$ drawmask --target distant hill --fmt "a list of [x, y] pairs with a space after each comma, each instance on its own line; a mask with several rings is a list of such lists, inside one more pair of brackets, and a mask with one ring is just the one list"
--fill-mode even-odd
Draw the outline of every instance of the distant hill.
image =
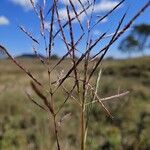
[[[22, 58], [20, 59], [25, 58], [29, 58], [33, 59], [38, 57], [34, 54], [23, 54], [15, 57], [16, 58]], [[52, 54], [54, 55], [51, 55], [51, 59], [59, 59], [59, 56], [55, 55], [57, 54]], [[40, 54], [38, 56], [43, 59], [47, 58], [46, 57]]]
[[[16, 58], [36, 58], [38, 57], [34, 54], [24, 54], [20, 55], [15, 57]], [[44, 56], [39, 54], [39, 57], [44, 58], [46, 58]]]

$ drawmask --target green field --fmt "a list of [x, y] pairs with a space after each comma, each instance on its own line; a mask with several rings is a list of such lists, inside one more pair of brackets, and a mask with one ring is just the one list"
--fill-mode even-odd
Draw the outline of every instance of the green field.
[[[106, 104], [111, 111], [115, 119], [113, 120], [109, 119], [99, 105], [93, 105], [91, 109], [92, 114], [89, 119], [89, 126], [87, 144], [87, 150], [122, 150], [120, 149], [130, 150], [135, 149], [146, 150], [150, 150], [150, 71], [150, 57], [145, 57], [141, 58], [138, 58], [126, 60], [109, 60], [103, 61], [102, 67], [102, 76], [100, 82], [99, 97], [111, 96], [113, 94], [117, 94], [118, 90], [123, 91], [129, 90], [131, 93], [123, 98], [120, 98]], [[51, 120], [45, 112], [36, 106], [27, 98], [26, 91], [30, 91], [38, 101], [38, 98], [32, 91], [29, 78], [9, 60], [0, 60], [0, 150], [55, 150], [55, 138], [53, 134], [53, 128]], [[61, 114], [71, 112], [71, 119], [66, 121], [60, 128], [60, 139], [63, 150], [77, 150], [79, 145], [80, 128], [78, 122], [78, 107], [75, 106], [71, 100], [66, 105]], [[23, 64], [32, 71], [34, 75], [46, 85], [47, 85], [47, 74], [43, 65], [37, 60], [33, 59], [19, 59]], [[65, 72], [69, 67], [70, 63], [67, 62], [70, 60], [65, 60], [53, 74], [53, 79], [56, 79], [57, 74], [63, 68]], [[61, 89], [55, 98], [58, 104], [62, 102], [64, 98], [64, 96]], [[50, 64], [55, 64], [57, 60], [52, 60]], [[70, 81], [64, 83], [69, 88]], [[97, 77], [98, 71], [94, 75], [93, 80]], [[82, 75], [82, 64], [80, 68]]]

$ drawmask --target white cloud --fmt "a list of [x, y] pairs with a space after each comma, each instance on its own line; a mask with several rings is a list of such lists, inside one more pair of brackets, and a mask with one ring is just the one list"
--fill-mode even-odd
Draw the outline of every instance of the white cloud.
[[10, 22], [9, 21], [5, 16], [0, 16], [0, 26], [3, 25], [9, 25]]
[[95, 12], [103, 12], [108, 11], [114, 8], [119, 2], [120, 1], [103, 0], [95, 6]]
[[[19, 5], [23, 7], [26, 11], [29, 10], [33, 9], [32, 8], [32, 6], [30, 0], [9, 0], [12, 2], [17, 5]], [[35, 4], [36, 4], [38, 0], [33, 0]]]
[[93, 33], [95, 36], [99, 36], [103, 33], [99, 30], [94, 30]]
[[[48, 30], [49, 32], [50, 30], [50, 22], [44, 22], [44, 28]], [[53, 29], [53, 30], [57, 30], [56, 26], [54, 24]]]
[[[69, 0], [61, 0], [61, 3], [66, 5], [70, 5], [70, 4]], [[76, 5], [79, 5], [79, 3], [80, 5], [79, 0], [72, 0], [72, 3]], [[87, 1], [88, 0], [81, 0], [82, 4], [85, 4]], [[90, 0], [90, 1], [91, 1], [92, 0]]]
[[[102, 13], [108, 11], [109, 11], [115, 7], [119, 2], [120, 1], [106, 0], [101, 0], [100, 2], [95, 4], [94, 11], [94, 13]], [[60, 9], [59, 10], [60, 18], [64, 19], [65, 20], [69, 19], [68, 18], [67, 12], [66, 8], [62, 8]], [[77, 4], [79, 3], [78, 0], [73, 0], [75, 1], [72, 1], [76, 7], [77, 11], [77, 13], [81, 12], [82, 10], [81, 6]], [[81, 16], [80, 14], [80, 17], [79, 17], [82, 22], [85, 19], [86, 15], [84, 12]], [[66, 4], [64, 5], [69, 4], [69, 0], [62, 0], [61, 3]], [[90, 7], [87, 11], [88, 14], [91, 14], [92, 10], [92, 7]], [[75, 17], [75, 15], [73, 11], [70, 11], [70, 15], [71, 17]], [[82, 2], [85, 6], [87, 1], [87, 0], [82, 0]], [[106, 22], [108, 20], [106, 19], [102, 22]], [[92, 2], [92, 0], [88, 0], [91, 2]]]
[[50, 23], [48, 22], [44, 22], [44, 28], [49, 30], [50, 28]]

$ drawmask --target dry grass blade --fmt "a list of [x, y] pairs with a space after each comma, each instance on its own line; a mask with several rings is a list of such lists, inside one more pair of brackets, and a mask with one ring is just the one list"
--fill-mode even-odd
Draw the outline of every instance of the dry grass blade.
[[91, 26], [93, 15], [96, 2], [96, 0], [94, 0], [92, 5], [92, 9], [89, 21], [88, 30], [89, 34], [91, 31]]
[[125, 26], [121, 31], [122, 32], [119, 32], [115, 39], [112, 41], [114, 42], [125, 32], [129, 27], [130, 29], [130, 27], [137, 18], [150, 6], [150, 1], [148, 1], [136, 14]]
[[27, 31], [26, 30], [23, 26], [19, 26], [19, 27], [21, 30], [22, 31], [33, 41], [38, 44], [39, 44], [38, 40], [35, 39], [32, 35], [32, 34]]
[[[84, 29], [78, 15], [75, 7], [71, 0], [69, 0], [70, 3], [74, 12], [79, 23], [80, 27], [84, 33]], [[82, 3], [81, 2], [81, 4], [82, 4]], [[71, 19], [70, 20], [71, 22]]]
[[47, 112], [48, 111], [44, 108], [45, 107], [35, 101], [32, 96], [28, 93], [26, 91], [26, 93], [28, 97], [32, 102], [43, 110]]
[[[127, 31], [133, 23], [141, 14], [142, 13], [150, 6], [150, 1], [146, 3], [137, 13], [124, 27], [121, 31], [119, 31], [115, 38], [114, 38], [112, 42], [109, 46], [110, 47], [115, 41], [119, 39], [119, 37], [122, 37], [120, 36], [126, 32], [124, 31]], [[94, 60], [94, 58], [96, 58], [101, 52], [105, 51], [108, 47], [108, 45], [101, 50], [100, 51], [100, 52], [93, 56], [92, 60]]]
[[[87, 11], [84, 6], [82, 2], [80, 1], [82, 0], [78, 0], [78, 2], [79, 2], [81, 6], [84, 11], [84, 12], [86, 15], [87, 16], [88, 16]], [[88, 5], [90, 5], [90, 2], [88, 0]]]
[[[80, 50], [75, 47], [80, 43], [82, 39], [85, 34], [86, 33], [83, 33], [74, 45], [74, 50], [80, 53], [80, 54], [84, 54], [80, 51], [78, 51]], [[67, 44], [71, 47], [72, 47], [70, 43]], [[71, 48], [70, 52], [72, 50]]]
[[55, 13], [55, 8], [53, 4], [52, 8], [51, 17], [50, 31], [49, 35], [50, 33], [49, 38], [49, 59], [50, 59], [52, 48], [53, 34], [54, 21]]
[[[79, 17], [80, 16], [86, 11], [82, 10], [83, 11], [79, 12], [77, 16]], [[67, 21], [63, 26], [62, 24], [62, 28], [65, 28], [69, 23], [69, 21]], [[54, 38], [58, 35], [61, 30], [60, 28], [56, 33], [55, 32]], [[91, 4], [87, 6], [85, 10], [88, 10], [92, 4]], [[71, 18], [71, 21], [74, 21], [76, 19], [76, 15], [75, 17]]]
[[30, 2], [34, 10], [35, 14], [39, 17], [38, 11], [35, 5], [34, 0], [30, 0]]
[[97, 97], [98, 99], [99, 104], [100, 104], [108, 116], [112, 119], [114, 118], [110, 111], [109, 111], [100, 99], [101, 98]]
[[90, 50], [91, 51], [103, 38], [106, 34], [108, 32], [103, 33], [97, 40], [96, 38], [96, 41], [90, 46], [88, 52]]
[[113, 12], [122, 4], [124, 4], [122, 3], [126, 0], [123, 0], [119, 3], [105, 15], [98, 20], [91, 28], [91, 30], [96, 26], [107, 17]]
[[[93, 47], [92, 45], [85, 53], [81, 55], [81, 56], [78, 60], [74, 66], [73, 64], [73, 66], [68, 72], [65, 76], [61, 81], [58, 86], [55, 90], [55, 91], [58, 90], [58, 89], [69, 76], [71, 74], [75, 67], [77, 67], [80, 63], [91, 50]], [[105, 32], [101, 37], [102, 38], [105, 36]]]
[[42, 94], [40, 89], [32, 82], [30, 83], [32, 88], [35, 92], [44, 102], [47, 107], [49, 104], [47, 100], [46, 96], [45, 96]]
[[70, 12], [68, 6], [65, 8], [67, 8], [67, 12], [69, 23], [70, 37], [71, 41], [72, 53], [72, 54], [74, 58], [74, 38], [72, 25], [71, 21]]
[[[94, 93], [94, 94], [98, 100], [99, 103], [102, 107], [108, 116], [112, 119], [114, 118], [109, 110], [108, 110], [99, 97], [95, 92], [94, 88], [89, 84], [88, 85]], [[92, 104], [92, 103], [91, 102], [91, 104]]]
[[[70, 94], [70, 93], [65, 86], [62, 86], [63, 87], [63, 89], [68, 96], [71, 97], [81, 107], [81, 105], [80, 102], [72, 95], [72, 93]], [[75, 87], [74, 87], [75, 88]], [[72, 92], [73, 92], [73, 91]]]
[[[72, 49], [69, 49], [71, 50], [64, 55], [62, 57], [54, 66], [50, 71], [51, 73], [64, 59], [71, 53]], [[79, 44], [82, 39], [84, 35], [84, 32], [77, 41], [74, 46], [75, 47]], [[67, 44], [70, 46], [71, 46], [69, 43]]]
[[47, 97], [43, 95], [44, 94], [40, 92], [42, 91], [32, 82], [31, 81], [31, 86], [32, 88], [35, 92], [43, 101], [45, 105], [50, 111], [53, 115], [54, 113], [54, 111], [51, 105], [48, 101]]
[[75, 67], [74, 69], [75, 81], [77, 85], [78, 94], [80, 89], [79, 88], [79, 84], [77, 71], [75, 57], [75, 49], [74, 44], [75, 46], [74, 42], [74, 38], [72, 24], [70, 14], [69, 9], [67, 6], [67, 11], [69, 23], [70, 36], [71, 42], [72, 56], [72, 60]]
[[5, 51], [5, 52], [12, 61], [22, 70], [34, 81], [40, 86], [43, 87], [41, 83], [30, 73], [30, 71], [25, 68], [18, 62], [17, 63], [17, 59], [16, 61], [7, 50], [6, 48], [0, 45], [0, 49], [4, 51]]
[[85, 34], [86, 33], [83, 33], [76, 42], [74, 46], [75, 47], [80, 43]]
[[94, 97], [93, 98], [93, 102], [96, 98], [96, 95], [95, 94], [99, 93], [98, 92], [100, 82], [102, 71], [100, 68], [98, 75], [96, 83], [95, 92]]
[[88, 81], [89, 82], [92, 76], [101, 62], [109, 49], [113, 42], [113, 41], [115, 38], [124, 20], [126, 15], [126, 12], [121, 19], [117, 28], [112, 38], [106, 47], [105, 51], [104, 52], [94, 67], [92, 71], [89, 76]]
[[30, 4], [31, 3], [33, 7], [35, 6], [34, 1], [35, 0], [30, 0]]
[[[88, 69], [90, 56], [90, 52], [91, 52], [93, 46], [93, 49], [101, 39], [101, 35], [99, 38], [93, 45], [92, 44], [92, 36], [90, 36], [91, 31], [90, 28], [92, 20], [94, 10], [95, 2], [94, 0], [92, 10], [90, 17], [89, 21], [88, 19], [87, 29], [88, 27], [88, 32], [86, 44], [86, 50], [87, 52], [89, 48], [90, 50], [85, 57], [84, 68], [84, 76], [83, 87], [83, 91], [82, 98], [83, 96], [82, 101], [82, 106], [84, 110], [84, 107], [86, 99], [87, 90], [88, 86], [85, 85], [87, 85]], [[92, 46], [91, 48], [91, 44]]]
[[62, 56], [62, 57], [54, 66], [50, 71], [51, 72], [64, 60], [70, 53], [71, 52], [67, 52], [66, 54]]
[[[56, 0], [55, 1], [55, 8], [57, 17], [58, 23], [62, 37], [64, 43], [68, 51], [69, 53], [70, 51], [69, 46], [64, 32], [64, 29], [63, 29], [60, 17], [58, 10], [57, 4]], [[71, 57], [71, 54], [70, 55]]]
[[42, 7], [40, 7], [40, 20], [41, 24], [41, 28], [40, 32], [41, 30], [41, 34], [43, 37], [45, 28], [44, 21], [44, 16]]
[[[115, 99], [126, 96], [127, 95], [131, 92], [127, 91], [116, 95], [115, 95], [108, 97], [104, 98], [100, 98], [101, 103], [102, 102], [111, 101], [109, 100]], [[99, 100], [95, 100], [93, 101], [85, 104], [88, 105], [93, 104], [99, 101]], [[98, 95], [94, 93], [95, 95], [95, 97], [98, 97], [96, 95]]]
[[54, 6], [54, 4], [52, 4], [52, 5], [47, 12], [45, 16], [45, 20], [47, 17], [50, 13], [50, 11], [51, 13]]
[[63, 103], [61, 105], [56, 113], [57, 115], [59, 113], [69, 99], [72, 95], [72, 93], [74, 90], [76, 86], [76, 83], [75, 83], [72, 89], [70, 89], [72, 90], [68, 92], [64, 86], [63, 88], [67, 94], [67, 96]]

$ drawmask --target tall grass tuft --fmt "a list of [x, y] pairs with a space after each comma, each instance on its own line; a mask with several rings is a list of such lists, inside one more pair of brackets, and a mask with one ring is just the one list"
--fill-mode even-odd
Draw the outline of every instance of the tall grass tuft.
[[[80, 12], [77, 8], [73, 0], [68, 0], [69, 3], [65, 5], [67, 17], [64, 20], [60, 14], [60, 2], [57, 0], [52, 0], [50, 6], [48, 2], [44, 0], [42, 4], [35, 5], [34, 1], [30, 0], [31, 4], [32, 4], [35, 15], [39, 21], [39, 29], [42, 40], [38, 40], [34, 35], [26, 30], [24, 26], [19, 26], [20, 30], [25, 33], [26, 36], [32, 40], [33, 44], [33, 50], [37, 57], [46, 69], [47, 75], [47, 80], [48, 86], [44, 83], [25, 67], [12, 56], [4, 46], [0, 45], [0, 51], [5, 52], [12, 61], [31, 78], [31, 86], [33, 90], [42, 101], [36, 101], [31, 94], [27, 92], [28, 98], [37, 106], [43, 110], [48, 113], [54, 126], [54, 132], [57, 148], [59, 150], [63, 149], [62, 148], [59, 136], [59, 126], [61, 126], [62, 122], [70, 118], [71, 114], [70, 113], [63, 115], [63, 111], [67, 102], [71, 105], [76, 105], [73, 107], [77, 107], [76, 112], [80, 111], [80, 113], [77, 124], [81, 125], [80, 126], [80, 148], [78, 149], [85, 150], [86, 148], [86, 144], [88, 132], [88, 128], [90, 112], [89, 108], [93, 105], [100, 105], [108, 117], [113, 118], [112, 114], [105, 105], [105, 102], [120, 97], [127, 95], [130, 92], [128, 91], [107, 97], [101, 98], [98, 93], [99, 86], [101, 77], [101, 68], [98, 74], [96, 80], [93, 79], [94, 74], [101, 65], [104, 58], [106, 54], [110, 48], [130, 27], [133, 23], [150, 5], [150, 0], [124, 25], [124, 21], [127, 15], [126, 11], [120, 19], [116, 24], [116, 28], [112, 34], [108, 34], [107, 31], [102, 33], [95, 38], [93, 35], [95, 28], [106, 18], [116, 11], [116, 9], [122, 5], [126, 1], [124, 0], [120, 1], [115, 7], [103, 16], [95, 16], [94, 9], [96, 4], [95, 0], [91, 1], [87, 0], [84, 4], [81, 0], [77, 0], [80, 6]], [[55, 47], [59, 42], [63, 42], [64, 50], [62, 49], [64, 55], [54, 64], [51, 63], [51, 58], [53, 53], [58, 51]], [[56, 74], [56, 70], [66, 59], [73, 65], [65, 71], [61, 70], [61, 73], [57, 74], [55, 80], [52, 74]], [[55, 99], [55, 95], [60, 93], [60, 89], [64, 92], [64, 101], [57, 103], [57, 99]], [[41, 58], [38, 52], [37, 46], [41, 46], [44, 45], [43, 54], [45, 54], [47, 58]], [[106, 38], [108, 39], [106, 44], [104, 47], [100, 47], [101, 42]], [[86, 15], [86, 25], [81, 19], [82, 15]], [[70, 88], [68, 89], [65, 84], [66, 80], [70, 82]], [[78, 69], [81, 64], [83, 64], [82, 71]], [[92, 64], [92, 70], [88, 71]], [[71, 100], [75, 103], [70, 103]], [[82, 51], [80, 48], [82, 44]], [[94, 49], [99, 48], [98, 51]], [[78, 35], [74, 33], [78, 32]], [[74, 31], [77, 29], [79, 31]], [[40, 42], [43, 40], [45, 42]]]

